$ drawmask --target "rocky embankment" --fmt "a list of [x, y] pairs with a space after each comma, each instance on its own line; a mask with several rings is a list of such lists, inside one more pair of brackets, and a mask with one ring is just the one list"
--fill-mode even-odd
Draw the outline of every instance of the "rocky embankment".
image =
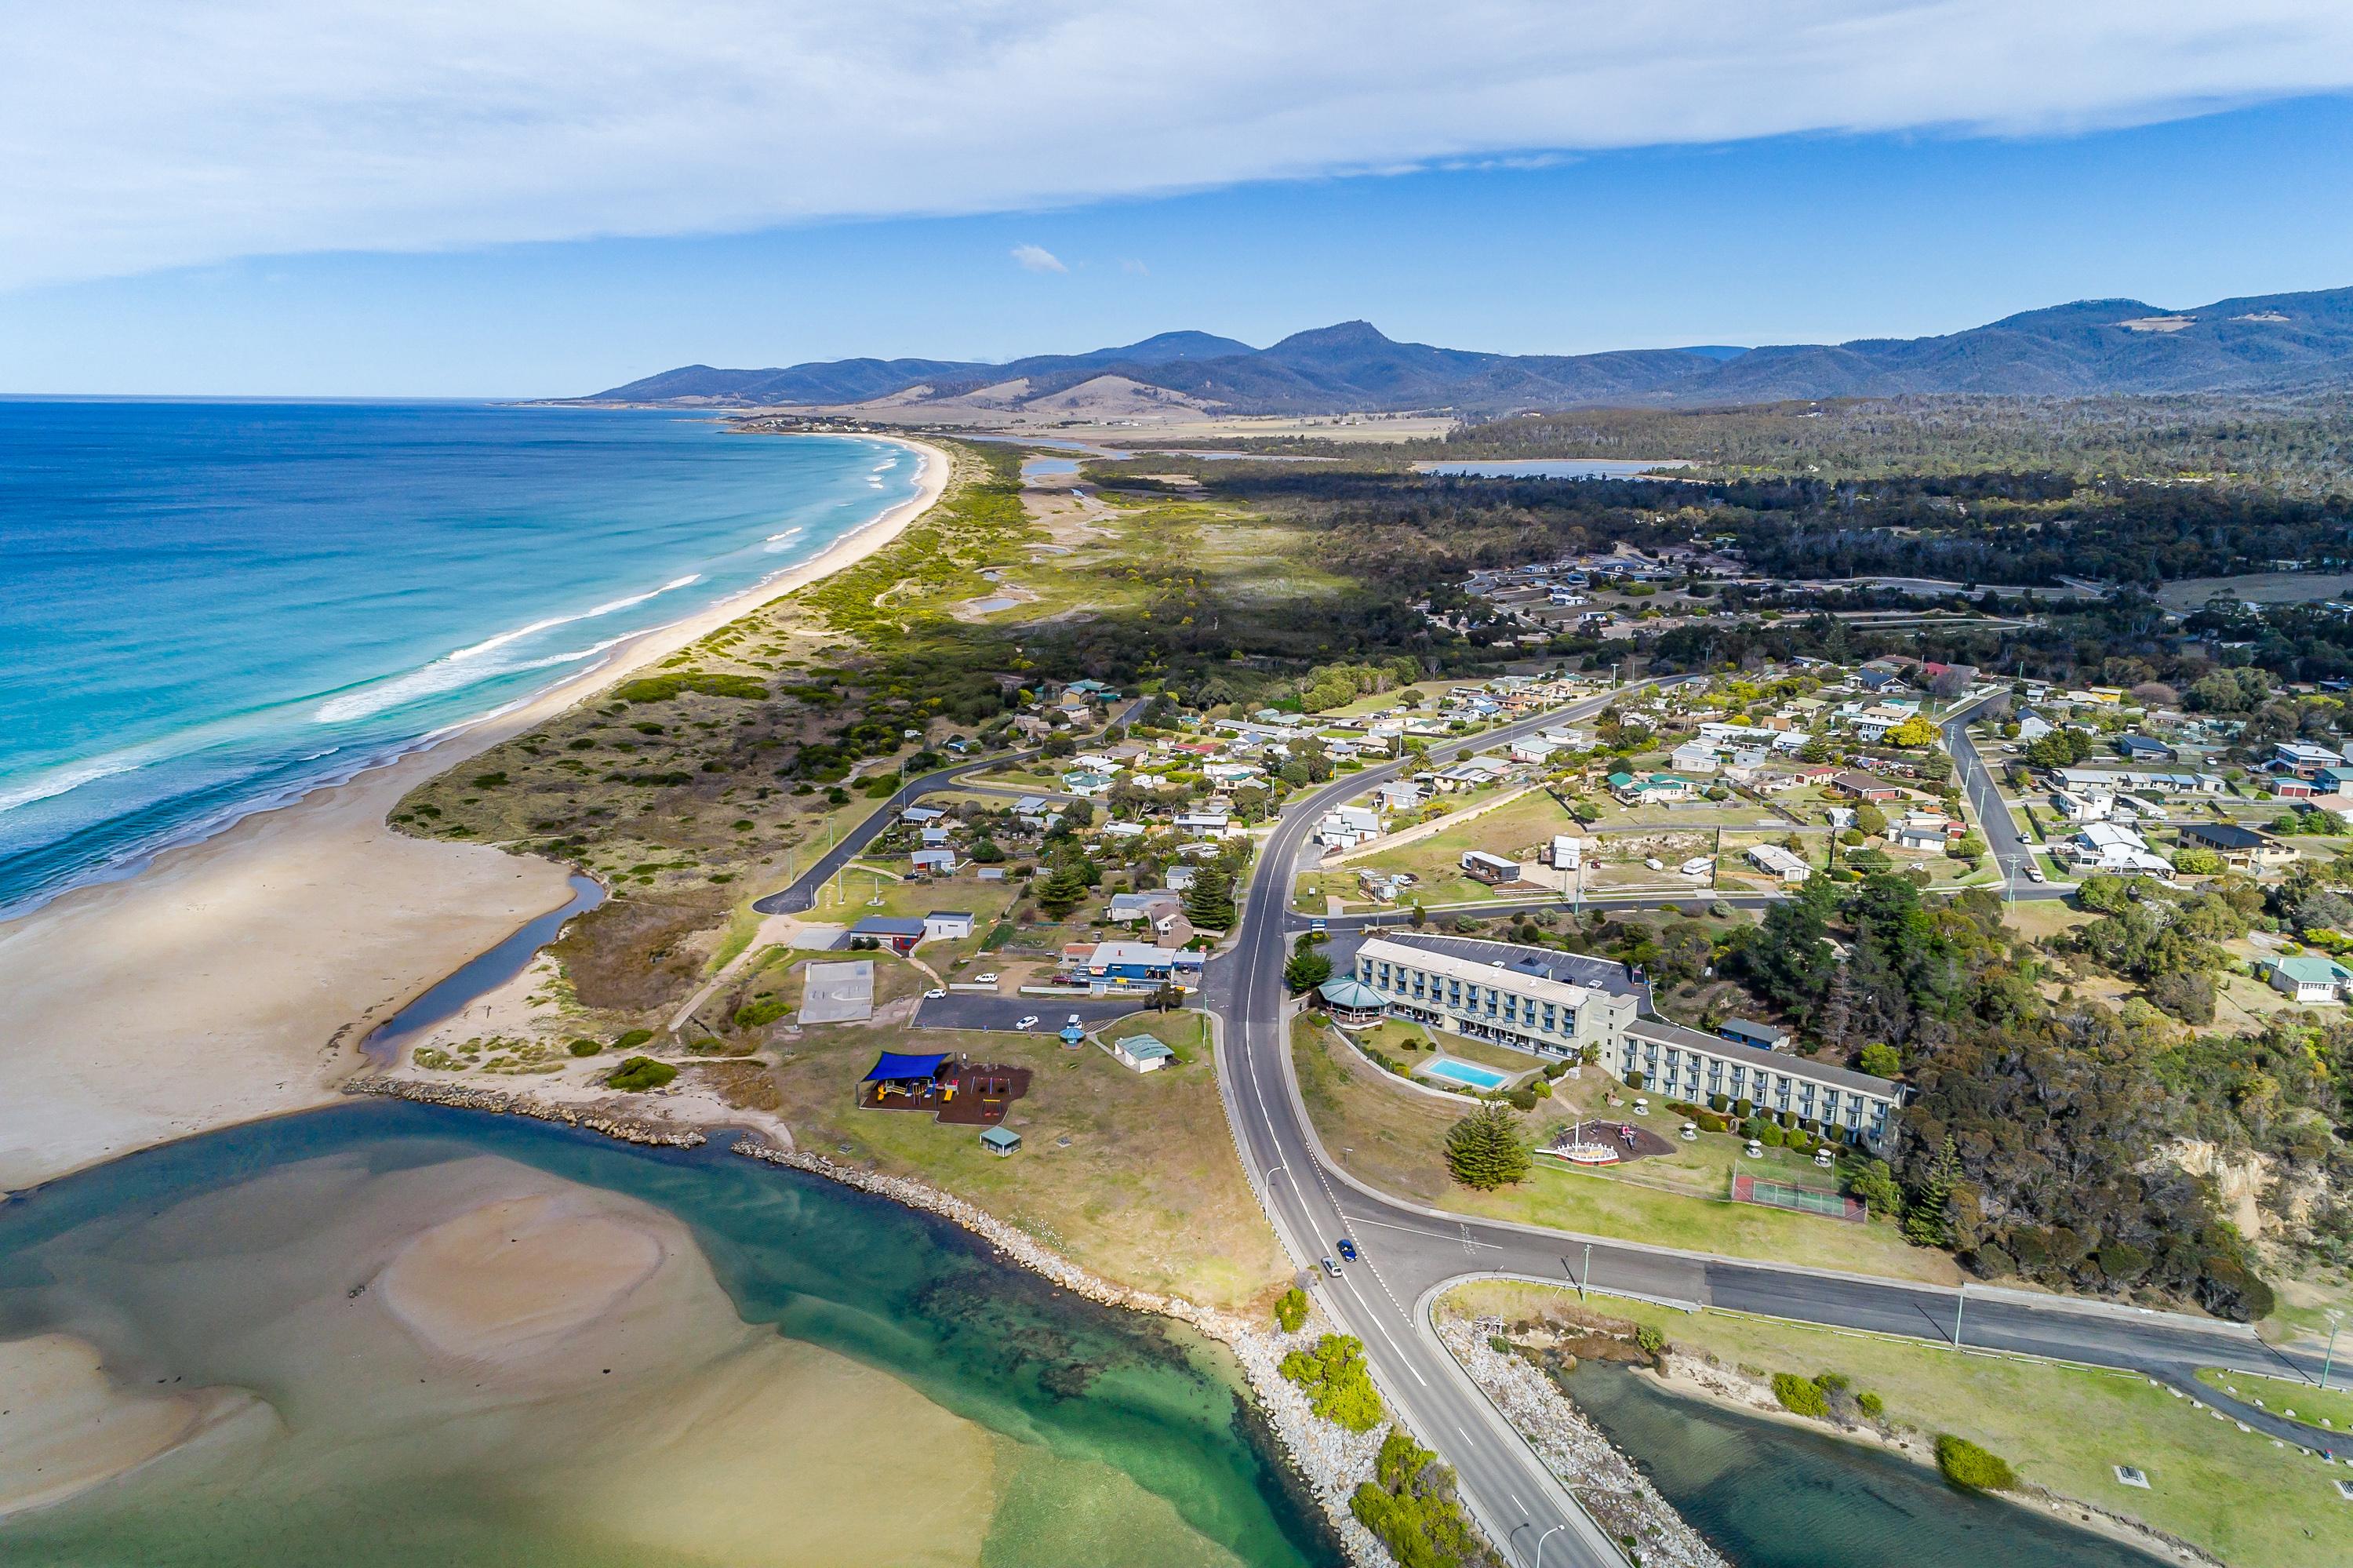
[[737, 1154], [814, 1174], [939, 1215], [987, 1240], [1007, 1259], [1078, 1295], [1104, 1305], [1175, 1318], [1225, 1344], [1236, 1355], [1271, 1430], [1358, 1568], [1395, 1568], [1388, 1552], [1348, 1511], [1348, 1499], [1359, 1483], [1370, 1479], [1385, 1427], [1364, 1435], [1350, 1433], [1314, 1415], [1302, 1391], [1280, 1375], [1279, 1363], [1288, 1350], [1310, 1343], [1331, 1326], [1312, 1321], [1298, 1335], [1285, 1335], [1242, 1317], [1198, 1306], [1179, 1298], [1113, 1285], [1086, 1272], [1015, 1226], [959, 1198], [919, 1181], [881, 1174], [805, 1152], [782, 1150], [744, 1138], [732, 1147]]
[[343, 1094], [377, 1096], [496, 1114], [520, 1116], [576, 1127], [626, 1142], [650, 1146], [689, 1148], [707, 1142], [704, 1132], [616, 1114], [596, 1107], [551, 1104], [512, 1094], [466, 1085], [393, 1077], [372, 1076], [351, 1079], [341, 1086]]
[[1496, 1351], [1484, 1335], [1460, 1322], [1441, 1324], [1440, 1335], [1461, 1365], [1609, 1535], [1619, 1540], [1634, 1539], [1640, 1563], [1669, 1568], [1730, 1568], [1728, 1563], [1668, 1504], [1639, 1469], [1561, 1393], [1549, 1376], [1523, 1355]]

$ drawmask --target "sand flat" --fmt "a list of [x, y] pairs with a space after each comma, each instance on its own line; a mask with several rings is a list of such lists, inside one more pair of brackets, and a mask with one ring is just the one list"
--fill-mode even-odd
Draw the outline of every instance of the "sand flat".
[[131, 879], [80, 888], [0, 927], [0, 992], [9, 1002], [0, 1065], [12, 1090], [0, 1097], [0, 1189], [16, 1189], [176, 1137], [330, 1102], [337, 1083], [360, 1065], [356, 1042], [410, 999], [571, 895], [564, 867], [481, 846], [405, 838], [385, 825], [389, 810], [410, 789], [758, 607], [881, 549], [940, 498], [952, 465], [943, 450], [896, 437], [925, 458], [919, 494], [776, 581], [616, 648], [606, 666], [558, 686], [515, 711], [281, 809], [255, 815], [206, 842], [167, 853]]
[[446, 1355], [492, 1361], [526, 1357], [581, 1331], [616, 1308], [662, 1267], [669, 1252], [662, 1234], [631, 1216], [601, 1211], [562, 1195], [541, 1194], [493, 1202], [434, 1226], [411, 1239], [377, 1278], [385, 1308], [425, 1343]]
[[160, 1393], [123, 1387], [108, 1372], [97, 1347], [70, 1335], [54, 1333], [0, 1343], [0, 1517], [63, 1500], [128, 1473], [184, 1443], [237, 1396], [222, 1391]]

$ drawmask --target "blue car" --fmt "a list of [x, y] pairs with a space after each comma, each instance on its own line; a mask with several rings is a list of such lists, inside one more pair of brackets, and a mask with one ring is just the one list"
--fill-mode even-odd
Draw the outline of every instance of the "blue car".
[[1358, 1255], [1357, 1249], [1352, 1239], [1344, 1236], [1337, 1241], [1336, 1245], [1339, 1255], [1343, 1260], [1350, 1262], [1356, 1261]]

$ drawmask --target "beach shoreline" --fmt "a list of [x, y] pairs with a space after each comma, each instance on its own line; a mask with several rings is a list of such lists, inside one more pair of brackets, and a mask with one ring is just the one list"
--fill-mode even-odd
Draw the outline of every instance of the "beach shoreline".
[[81, 885], [0, 925], [0, 991], [15, 1002], [0, 1058], [17, 1091], [0, 1100], [0, 1192], [20, 1189], [173, 1138], [333, 1102], [339, 1082], [364, 1065], [358, 1042], [417, 995], [526, 923], [570, 901], [570, 868], [549, 860], [394, 832], [385, 817], [408, 790], [774, 600], [862, 560], [893, 542], [944, 494], [955, 461], [944, 448], [879, 432], [867, 438], [913, 450], [921, 461], [917, 493], [836, 540], [816, 556], [698, 611], [617, 643], [603, 662], [519, 703], [450, 729], [345, 779], [248, 814], [205, 839], [159, 853], [133, 875]]

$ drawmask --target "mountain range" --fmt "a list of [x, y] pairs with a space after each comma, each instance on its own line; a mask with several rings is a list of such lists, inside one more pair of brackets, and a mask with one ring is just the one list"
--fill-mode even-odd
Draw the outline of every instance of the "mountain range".
[[902, 417], [1195, 409], [1230, 414], [1296, 414], [1442, 409], [1483, 414], [1594, 405], [1748, 403], [1788, 399], [1946, 393], [2025, 396], [2306, 390], [2353, 384], [2353, 289], [2230, 299], [2179, 311], [2124, 299], [2085, 301], [2030, 312], [1944, 336], [1744, 348], [1720, 345], [1627, 350], [1575, 355], [1505, 355], [1393, 341], [1362, 320], [1298, 333], [1263, 349], [1210, 334], [1181, 330], [1081, 355], [1040, 355], [1001, 364], [921, 359], [849, 359], [757, 370], [685, 366], [596, 394], [580, 402], [891, 410]]

